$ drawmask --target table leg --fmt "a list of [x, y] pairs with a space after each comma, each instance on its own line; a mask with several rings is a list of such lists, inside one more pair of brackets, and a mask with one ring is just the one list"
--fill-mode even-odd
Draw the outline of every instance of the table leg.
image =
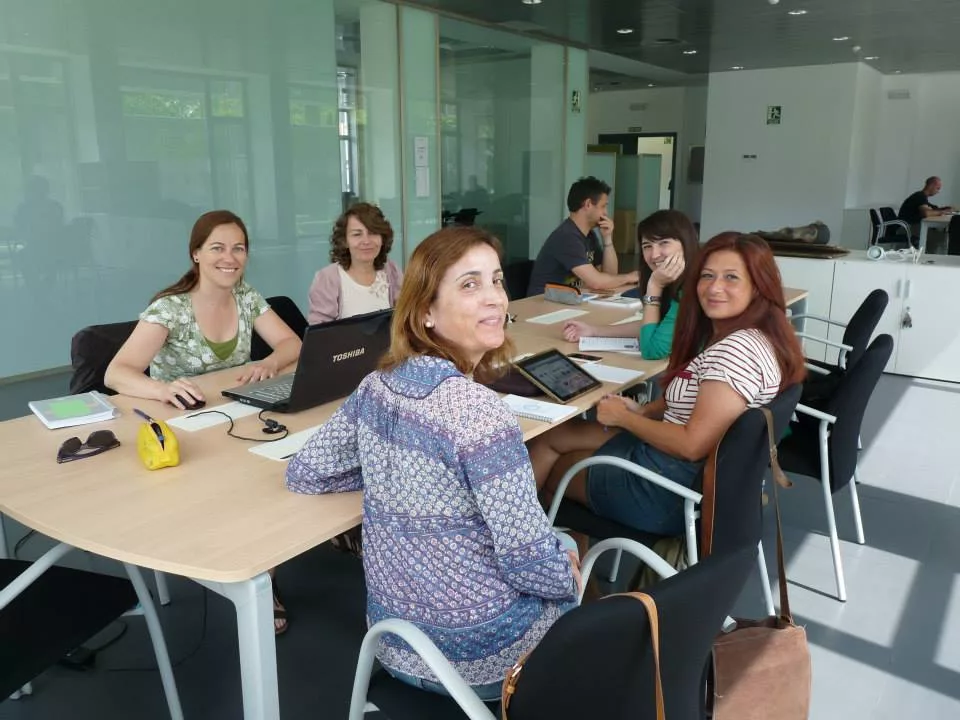
[[251, 579], [235, 583], [214, 583], [200, 580], [196, 581], [230, 600], [236, 608], [244, 713], [245, 720], [279, 720], [279, 698], [273, 612], [273, 596], [271, 579], [266, 572]]
[[920, 224], [919, 244], [919, 248], [921, 253], [926, 253], [926, 247], [928, 227], [928, 223], [922, 220]]

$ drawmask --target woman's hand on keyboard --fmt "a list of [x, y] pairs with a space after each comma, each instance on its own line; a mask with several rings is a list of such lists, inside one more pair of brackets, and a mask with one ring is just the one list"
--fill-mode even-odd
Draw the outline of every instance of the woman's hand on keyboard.
[[241, 373], [237, 377], [237, 381], [241, 384], [246, 384], [268, 379], [275, 377], [278, 373], [278, 369], [275, 364], [266, 359], [265, 360], [243, 366]]
[[567, 321], [563, 327], [562, 334], [564, 339], [568, 342], [577, 342], [583, 337], [597, 336], [598, 332], [597, 328], [589, 324], [576, 321]]

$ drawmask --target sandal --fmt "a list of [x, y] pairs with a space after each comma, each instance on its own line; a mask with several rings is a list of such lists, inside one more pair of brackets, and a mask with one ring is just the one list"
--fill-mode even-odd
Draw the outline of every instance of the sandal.
[[361, 527], [358, 526], [336, 536], [330, 540], [332, 546], [336, 549], [362, 559], [363, 555], [362, 544], [362, 534]]
[[276, 637], [283, 634], [288, 630], [289, 623], [286, 609], [280, 597], [279, 591], [274, 585], [273, 592], [273, 602], [274, 628]]

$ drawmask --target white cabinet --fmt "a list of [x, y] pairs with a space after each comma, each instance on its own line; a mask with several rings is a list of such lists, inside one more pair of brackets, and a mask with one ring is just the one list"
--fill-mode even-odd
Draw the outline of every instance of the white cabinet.
[[[954, 258], [937, 257], [932, 264], [914, 264], [910, 262], [868, 261], [855, 252], [849, 258], [833, 261], [832, 286], [828, 316], [845, 324], [871, 291], [880, 287], [888, 293], [890, 300], [874, 334], [889, 333], [894, 339], [894, 351], [885, 369], [889, 372], [915, 377], [960, 382], [960, 261]], [[826, 269], [820, 260], [800, 260], [809, 264], [807, 272]], [[831, 327], [829, 338], [840, 342], [843, 328]]]
[[905, 375], [960, 382], [960, 322], [957, 312], [960, 307], [960, 268], [916, 265], [907, 267], [900, 297], [901, 317], [895, 372]]
[[[784, 257], [777, 256], [776, 260], [779, 267], [784, 287], [807, 290], [809, 295], [803, 312], [830, 318], [830, 309], [833, 281], [833, 261], [827, 260]], [[804, 341], [804, 350], [807, 357], [822, 361], [826, 359], [825, 346], [821, 343]], [[819, 337], [827, 337], [828, 327], [825, 323], [814, 321], [807, 321], [803, 328], [806, 333]]]
[[[846, 324], [869, 293], [878, 288], [887, 291], [890, 300], [874, 334], [888, 333], [894, 338], [894, 350], [885, 370], [894, 373], [899, 344], [898, 337], [901, 319], [900, 298], [905, 281], [905, 274], [908, 266], [904, 263], [874, 262], [869, 265], [862, 261], [834, 260], [833, 293], [830, 303], [829, 318]], [[842, 340], [843, 328], [832, 326], [828, 337], [838, 342]], [[836, 352], [830, 360], [836, 362]]]

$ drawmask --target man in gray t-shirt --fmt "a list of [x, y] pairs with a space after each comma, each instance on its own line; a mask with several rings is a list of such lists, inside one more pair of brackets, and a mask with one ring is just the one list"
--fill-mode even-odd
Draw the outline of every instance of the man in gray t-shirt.
[[[566, 200], [570, 216], [547, 238], [536, 259], [528, 288], [528, 296], [542, 294], [546, 283], [554, 283], [587, 287], [593, 289], [612, 289], [622, 285], [639, 282], [637, 271], [623, 274], [618, 274], [618, 258], [612, 242], [613, 222], [607, 215], [610, 186], [593, 176], [579, 179], [571, 187]], [[599, 229], [601, 241], [597, 241], [594, 228]]]

